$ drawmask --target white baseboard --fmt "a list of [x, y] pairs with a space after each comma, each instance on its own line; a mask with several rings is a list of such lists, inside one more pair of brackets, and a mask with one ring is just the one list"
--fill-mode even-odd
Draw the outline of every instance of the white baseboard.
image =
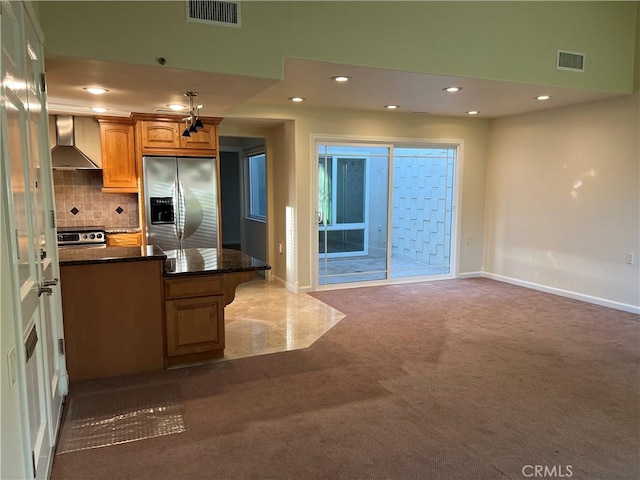
[[[480, 272], [482, 277], [532, 289], [565, 297], [590, 303], [636, 314], [640, 314], [640, 306], [633, 305], [614, 301], [602, 298], [575, 292], [517, 279], [487, 272]], [[461, 273], [460, 278], [471, 278], [469, 277], [463, 277]]]
[[459, 273], [457, 278], [481, 278], [485, 277], [485, 276], [484, 272], [480, 271], [476, 271], [478, 272], [469, 272]]
[[[640, 306], [633, 305], [584, 294], [548, 286], [492, 273], [481, 271], [459, 273], [457, 277], [461, 279], [474, 278], [486, 278], [523, 287], [585, 302], [640, 315]], [[312, 291], [311, 286], [303, 287], [299, 287], [289, 283], [278, 277], [273, 274], [273, 280], [281, 285], [288, 290], [295, 293], [308, 293]], [[343, 286], [340, 288], [349, 288]]]

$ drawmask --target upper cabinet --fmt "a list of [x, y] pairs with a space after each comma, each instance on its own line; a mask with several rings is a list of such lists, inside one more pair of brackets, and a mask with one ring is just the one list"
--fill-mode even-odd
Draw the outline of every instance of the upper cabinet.
[[133, 114], [136, 121], [137, 137], [140, 141], [140, 154], [190, 156], [216, 156], [218, 148], [218, 125], [221, 119], [211, 117], [201, 118], [204, 124], [204, 128], [200, 129], [195, 133], [191, 133], [189, 137], [181, 136], [186, 126], [179, 118], [167, 118], [141, 114]]
[[211, 150], [217, 150], [216, 142], [217, 132], [217, 126], [205, 124], [204, 128], [200, 129], [195, 133], [190, 133], [190, 137], [180, 136], [181, 146], [182, 149]]
[[140, 135], [141, 145], [143, 149], [165, 149], [180, 148], [180, 135], [179, 124], [175, 123], [159, 121], [140, 121]]
[[110, 118], [99, 118], [101, 143], [103, 175], [103, 192], [124, 193], [136, 193], [138, 189], [138, 178], [136, 164], [134, 136], [134, 127], [130, 119]]

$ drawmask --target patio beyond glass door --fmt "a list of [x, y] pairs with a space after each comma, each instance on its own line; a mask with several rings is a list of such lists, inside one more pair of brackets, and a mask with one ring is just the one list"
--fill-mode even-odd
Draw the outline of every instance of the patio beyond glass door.
[[317, 208], [319, 267], [319, 285], [383, 279], [387, 278], [386, 259], [387, 214], [386, 209], [388, 194], [388, 161], [389, 149], [384, 147], [320, 145], [318, 149], [318, 191]]

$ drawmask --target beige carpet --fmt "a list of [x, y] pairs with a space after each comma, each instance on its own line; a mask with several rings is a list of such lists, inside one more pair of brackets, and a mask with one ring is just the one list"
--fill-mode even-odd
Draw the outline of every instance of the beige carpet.
[[101, 448], [68, 453], [55, 458], [52, 479], [126, 478], [139, 479], [514, 479], [531, 478], [537, 467], [550, 478], [597, 479], [639, 479], [639, 442], [640, 316], [483, 279], [469, 279], [321, 292], [312, 295], [348, 315], [310, 348], [141, 376], [75, 384], [72, 395], [85, 395], [132, 387], [178, 383], [186, 432]]

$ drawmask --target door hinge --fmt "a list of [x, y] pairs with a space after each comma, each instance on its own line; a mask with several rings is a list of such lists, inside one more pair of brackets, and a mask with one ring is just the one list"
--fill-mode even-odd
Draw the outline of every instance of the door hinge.
[[34, 479], [36, 476], [36, 466], [35, 453], [32, 449], [32, 461], [33, 473]]
[[45, 73], [41, 73], [40, 80], [40, 88], [42, 93], [45, 93], [46, 91], [46, 77]]
[[54, 209], [49, 211], [50, 217], [50, 228], [55, 228], [56, 226], [56, 218]]
[[65, 351], [64, 338], [63, 340], [62, 338], [58, 340], [58, 343], [59, 355], [63, 356], [65, 355]]

